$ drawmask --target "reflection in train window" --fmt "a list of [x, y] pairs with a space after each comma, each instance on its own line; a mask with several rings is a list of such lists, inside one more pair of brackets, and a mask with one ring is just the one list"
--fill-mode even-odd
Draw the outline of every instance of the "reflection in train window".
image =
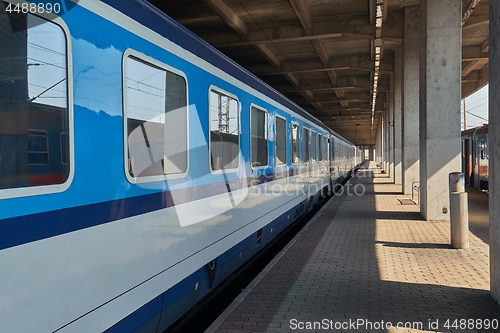
[[309, 131], [307, 128], [303, 128], [302, 131], [302, 162], [309, 162]]
[[299, 162], [299, 125], [296, 123], [292, 123], [291, 125], [292, 145], [292, 163], [294, 164], [298, 164]]
[[126, 89], [125, 108], [126, 120], [128, 172], [131, 177], [142, 177], [161, 176], [171, 174], [179, 174], [187, 171], [187, 106], [186, 81], [184, 77], [145, 61], [133, 56], [127, 56], [125, 64], [125, 79]]
[[209, 96], [209, 110], [210, 132], [210, 164], [212, 170], [236, 169], [239, 165], [239, 103], [236, 98], [225, 93], [211, 89]]
[[276, 165], [282, 165], [287, 163], [287, 155], [286, 144], [287, 140], [286, 131], [286, 119], [277, 116], [275, 119], [275, 152], [276, 156], [275, 157]]
[[0, 189], [47, 185], [64, 183], [68, 179], [70, 168], [69, 164], [61, 163], [60, 154], [69, 155], [69, 144], [59, 145], [60, 133], [68, 133], [67, 80], [66, 39], [63, 31], [58, 25], [29, 14], [15, 13], [11, 14], [5, 11], [5, 2], [0, 2], [0, 24], [3, 28], [0, 37], [0, 103]]
[[252, 167], [259, 167], [268, 165], [268, 145], [267, 122], [267, 112], [252, 106], [250, 114], [251, 122], [250, 128], [251, 136], [251, 163]]
[[35, 165], [45, 165], [49, 164], [48, 138], [48, 133], [45, 131], [28, 130], [28, 162], [30, 166]]

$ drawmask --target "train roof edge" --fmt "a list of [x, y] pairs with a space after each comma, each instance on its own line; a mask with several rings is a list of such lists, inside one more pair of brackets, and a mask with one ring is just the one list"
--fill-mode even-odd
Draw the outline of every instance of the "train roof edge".
[[480, 126], [465, 130], [461, 132], [461, 137], [463, 138], [472, 136], [477, 134], [488, 133], [488, 124], [484, 124]]

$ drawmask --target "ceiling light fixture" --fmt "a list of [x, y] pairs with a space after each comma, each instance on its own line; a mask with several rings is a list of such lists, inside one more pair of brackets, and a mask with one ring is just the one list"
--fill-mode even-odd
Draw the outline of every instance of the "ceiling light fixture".
[[380, 70], [381, 55], [382, 39], [381, 37], [383, 20], [383, 12], [384, 0], [377, 0], [376, 13], [376, 38], [374, 39], [375, 53], [374, 71], [373, 80], [373, 94], [371, 110], [371, 130], [373, 135], [376, 103], [377, 94], [378, 86], [378, 82]]

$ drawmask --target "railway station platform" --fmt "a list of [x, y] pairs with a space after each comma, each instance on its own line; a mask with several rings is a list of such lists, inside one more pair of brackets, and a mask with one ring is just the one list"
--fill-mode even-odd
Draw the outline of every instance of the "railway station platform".
[[500, 308], [490, 296], [487, 194], [472, 189], [469, 195], [470, 231], [470, 249], [451, 249], [449, 222], [426, 222], [421, 216], [418, 206], [400, 192], [400, 188], [372, 162], [366, 164], [351, 179], [342, 193], [331, 199], [294, 239], [241, 294], [211, 326], [207, 332], [462, 332], [499, 332]]

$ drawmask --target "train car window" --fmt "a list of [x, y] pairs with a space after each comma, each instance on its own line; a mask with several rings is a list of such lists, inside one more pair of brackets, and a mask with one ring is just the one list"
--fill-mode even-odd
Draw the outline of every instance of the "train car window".
[[312, 131], [311, 132], [311, 158], [312, 162], [316, 162], [317, 160], [317, 148], [316, 139], [317, 137], [316, 132]]
[[287, 163], [287, 153], [286, 144], [287, 140], [286, 131], [286, 119], [276, 116], [275, 121], [275, 161], [276, 165], [282, 165]]
[[323, 144], [324, 153], [323, 158], [324, 156], [324, 160], [329, 160], [330, 149], [329, 148], [329, 142], [327, 136], [324, 136], [324, 146]]
[[319, 145], [318, 152], [318, 161], [322, 161], [323, 159], [324, 152], [323, 149], [323, 136], [320, 134], [318, 134], [318, 147]]
[[302, 162], [309, 162], [310, 157], [309, 156], [309, 143], [310, 145], [309, 131], [308, 129], [303, 127], [302, 130]]
[[252, 106], [250, 114], [251, 122], [250, 120], [251, 131], [251, 163], [252, 167], [260, 167], [268, 165], [268, 149], [267, 116], [267, 112]]
[[187, 107], [186, 78], [134, 56], [129, 54], [125, 61], [125, 85], [126, 89], [125, 104], [125, 116], [126, 120], [128, 173], [133, 178], [155, 177], [171, 174], [179, 174], [187, 171]]
[[332, 139], [328, 137], [325, 137], [325, 144], [326, 152], [325, 159], [328, 161], [330, 161], [331, 155], [331, 141]]
[[237, 168], [239, 164], [239, 103], [236, 98], [225, 93], [211, 89], [209, 99], [210, 142], [211, 166], [212, 170], [220, 170]]
[[67, 54], [67, 45], [65, 33], [60, 26], [33, 15], [25, 13], [8, 13], [5, 8], [6, 2], [0, 2], [0, 24], [3, 28], [0, 35], [0, 116], [0, 189], [21, 188], [65, 183], [70, 173], [69, 163], [61, 163], [59, 156], [63, 154], [69, 155], [68, 135], [64, 145], [59, 144], [60, 134], [69, 130]]
[[486, 143], [484, 139], [482, 139], [480, 143], [480, 158], [482, 159], [486, 159]]
[[299, 125], [296, 123], [292, 123], [291, 126], [292, 146], [292, 163], [294, 164], [298, 164], [299, 162], [299, 142], [300, 144], [299, 137]]

